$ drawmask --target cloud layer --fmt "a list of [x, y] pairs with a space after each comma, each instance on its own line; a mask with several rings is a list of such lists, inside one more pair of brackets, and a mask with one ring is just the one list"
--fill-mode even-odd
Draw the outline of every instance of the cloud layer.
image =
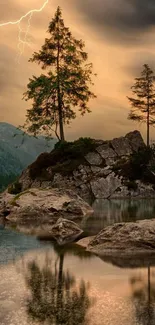
[[[26, 88], [29, 78], [40, 73], [40, 68], [34, 63], [28, 63], [28, 60], [34, 51], [38, 51], [48, 35], [46, 32], [50, 21], [53, 16], [58, 5], [62, 7], [65, 24], [69, 26], [75, 37], [82, 38], [85, 42], [87, 51], [89, 55], [89, 61], [94, 63], [94, 71], [98, 75], [95, 81], [94, 90], [98, 98], [90, 103], [92, 113], [82, 118], [79, 116], [66, 130], [67, 138], [72, 139], [81, 136], [89, 136], [101, 138], [110, 138], [114, 136], [120, 136], [134, 128], [139, 128], [145, 136], [145, 127], [141, 127], [127, 120], [128, 113], [130, 108], [126, 96], [129, 95], [133, 80], [140, 72], [144, 63], [149, 63], [155, 72], [155, 51], [154, 47], [155, 39], [155, 4], [154, 0], [145, 1], [141, 0], [75, 0], [50, 0], [47, 6], [40, 14], [34, 14], [32, 18], [29, 39], [31, 42], [30, 46], [26, 46], [23, 54], [20, 59], [20, 64], [16, 64], [16, 58], [22, 45], [18, 43], [18, 26], [0, 27], [0, 119], [17, 125], [24, 123], [26, 110], [31, 105], [22, 101], [22, 95]], [[31, 9], [35, 7], [40, 8], [44, 0], [5, 0], [0, 0], [0, 22], [17, 19]], [[27, 28], [27, 20], [23, 20], [20, 27], [24, 30]], [[155, 136], [153, 129], [151, 137]]]
[[94, 3], [94, 0], [77, 0], [73, 2], [81, 12], [85, 14], [85, 17], [88, 21], [94, 27], [101, 33], [106, 35], [115, 42], [141, 42], [141, 39], [147, 31], [155, 25], [155, 4], [154, 0], [104, 0], [96, 0]]

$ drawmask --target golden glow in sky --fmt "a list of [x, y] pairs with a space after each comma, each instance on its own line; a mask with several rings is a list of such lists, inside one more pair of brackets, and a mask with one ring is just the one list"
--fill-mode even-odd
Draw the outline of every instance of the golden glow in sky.
[[[23, 125], [25, 121], [26, 110], [30, 108], [30, 103], [22, 100], [23, 94], [26, 90], [29, 79], [34, 75], [38, 76], [42, 72], [40, 68], [37, 64], [28, 62], [34, 52], [38, 52], [44, 43], [45, 38], [50, 36], [47, 32], [48, 26], [54, 15], [58, 6], [61, 7], [65, 24], [70, 30], [75, 38], [82, 39], [85, 43], [88, 56], [88, 63], [92, 62], [94, 67], [93, 71], [98, 75], [94, 80], [94, 86], [93, 91], [98, 97], [90, 102], [91, 114], [87, 114], [83, 117], [78, 116], [71, 124], [70, 126], [66, 126], [66, 136], [68, 141], [82, 136], [106, 139], [110, 139], [114, 137], [122, 136], [134, 129], [139, 129], [144, 137], [146, 133], [145, 125], [140, 125], [127, 119], [130, 108], [127, 97], [131, 95], [130, 88], [133, 84], [135, 77], [139, 77], [143, 64], [148, 63], [155, 73], [155, 7], [147, 5], [148, 1], [144, 0], [137, 0], [131, 1], [131, 6], [128, 0], [117, 0], [118, 4], [117, 7], [114, 0], [12, 0], [0, 0], [0, 121], [4, 121], [16, 125]], [[155, 138], [155, 128], [151, 128], [151, 138]], [[149, 0], [153, 4], [155, 0]], [[20, 63], [16, 65], [16, 61]]]
[[[46, 0], [40, 8], [38, 9], [35, 8], [30, 10], [25, 14], [23, 15], [18, 19], [14, 21], [10, 21], [2, 23], [0, 23], [0, 27], [2, 27], [10, 25], [18, 25], [18, 48], [19, 52], [17, 56], [17, 62], [20, 63], [20, 59], [22, 54], [24, 53], [25, 45], [31, 46], [30, 45], [27, 39], [28, 34], [30, 29], [31, 23], [31, 19], [34, 13], [38, 13], [42, 11], [45, 7], [48, 4], [49, 0]], [[27, 18], [28, 17], [27, 23], [27, 27], [25, 31], [24, 32], [24, 38], [22, 38], [23, 31], [21, 28], [20, 24], [23, 20], [23, 19]]]
[[33, 13], [37, 13], [42, 11], [48, 3], [49, 1], [50, 0], [46, 0], [42, 6], [41, 8], [37, 9], [32, 9], [28, 11], [25, 15], [21, 16], [18, 20], [14, 21], [10, 21], [2, 23], [0, 23], [0, 27], [4, 26], [13, 25], [19, 24], [23, 19], [33, 14]]

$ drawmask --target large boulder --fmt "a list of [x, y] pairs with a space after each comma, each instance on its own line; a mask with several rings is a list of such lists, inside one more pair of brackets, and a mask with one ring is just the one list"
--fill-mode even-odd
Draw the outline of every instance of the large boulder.
[[4, 201], [1, 206], [1, 215], [6, 215], [7, 220], [11, 223], [16, 225], [17, 229], [25, 231], [31, 233], [45, 236], [46, 234], [49, 235], [51, 228], [60, 217], [65, 218], [71, 220], [81, 220], [85, 215], [93, 213], [93, 209], [81, 198], [76, 194], [68, 190], [64, 191], [64, 190], [55, 188], [51, 189], [44, 189], [30, 188], [32, 189], [22, 192], [17, 195], [12, 195], [10, 196], [4, 195]]
[[130, 145], [132, 149], [132, 151], [137, 151], [142, 148], [145, 147], [145, 144], [141, 135], [139, 131], [135, 130], [135, 131], [130, 132], [126, 134], [125, 138], [128, 140]]
[[120, 156], [126, 156], [131, 155], [133, 150], [132, 149], [130, 144], [130, 140], [129, 142], [128, 138], [120, 137], [121, 138], [116, 138], [111, 141], [111, 145], [119, 157]]
[[56, 240], [59, 245], [63, 245], [68, 243], [73, 242], [79, 238], [82, 234], [83, 232], [76, 223], [70, 220], [59, 218], [57, 221], [50, 230], [49, 233], [50, 238], [52, 238]]
[[118, 155], [117, 154], [112, 148], [111, 149], [110, 142], [106, 142], [101, 145], [96, 148], [97, 152], [101, 155], [101, 157], [105, 159], [110, 158], [114, 158]]
[[85, 157], [85, 158], [88, 162], [90, 165], [96, 165], [98, 166], [102, 164], [102, 159], [100, 155], [96, 152], [92, 152], [88, 153]]
[[123, 255], [133, 256], [139, 254], [155, 254], [155, 219], [147, 220], [143, 220], [135, 222], [121, 223], [117, 223], [111, 226], [109, 226], [100, 231], [98, 235], [91, 241], [88, 246], [88, 250], [89, 250], [101, 256], [112, 255], [110, 256]]

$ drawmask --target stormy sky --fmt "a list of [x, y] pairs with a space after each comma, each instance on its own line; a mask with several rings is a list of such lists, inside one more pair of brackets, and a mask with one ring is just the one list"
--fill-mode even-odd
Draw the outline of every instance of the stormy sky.
[[[134, 78], [139, 76], [142, 69], [143, 64], [148, 63], [155, 72], [155, 0], [66, 0], [50, 0], [42, 12], [33, 14], [25, 48], [19, 40], [19, 28], [21, 40], [25, 40], [25, 32], [28, 26], [28, 17], [23, 20], [20, 25], [10, 25], [0, 27], [0, 120], [11, 123], [18, 126], [24, 123], [25, 119], [26, 109], [30, 108], [30, 103], [22, 100], [23, 92], [26, 91], [26, 86], [30, 77], [40, 74], [40, 69], [36, 63], [29, 63], [28, 61], [34, 51], [38, 51], [48, 35], [47, 31], [48, 25], [54, 14], [58, 5], [61, 6], [65, 23], [71, 30], [74, 36], [85, 41], [87, 51], [89, 55], [89, 62], [92, 62], [94, 66], [94, 71], [97, 75], [94, 88], [97, 98], [89, 103], [93, 113], [80, 117], [80, 116], [65, 129], [68, 140], [77, 138], [81, 136], [87, 136], [108, 139], [112, 137], [120, 136], [134, 129], [139, 129], [145, 138], [145, 125], [136, 124], [128, 120], [127, 118], [130, 107], [126, 96], [131, 95], [130, 88], [133, 84]], [[45, 0], [0, 0], [0, 23], [17, 20], [28, 11], [32, 9], [39, 9], [43, 4]], [[155, 139], [155, 129], [152, 129], [150, 138]]]

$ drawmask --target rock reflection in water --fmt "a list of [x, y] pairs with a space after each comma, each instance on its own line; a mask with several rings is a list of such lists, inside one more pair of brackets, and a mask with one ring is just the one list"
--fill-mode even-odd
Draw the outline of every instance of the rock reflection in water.
[[57, 250], [57, 257], [53, 265], [52, 261], [47, 256], [45, 264], [41, 267], [36, 261], [32, 261], [28, 263], [28, 273], [26, 276], [26, 283], [30, 291], [31, 295], [27, 302], [27, 312], [30, 318], [41, 323], [45, 323], [51, 325], [75, 325], [79, 324], [81, 325], [88, 324], [87, 313], [88, 309], [92, 306], [93, 300], [89, 297], [88, 293], [89, 287], [89, 283], [87, 283], [82, 279], [81, 282], [77, 283], [75, 276], [71, 274], [68, 270], [63, 270], [64, 259], [65, 253], [65, 249], [61, 248], [59, 252], [55, 246], [55, 250]]
[[0, 218], [0, 230], [3, 230], [5, 228], [5, 224], [6, 224], [5, 218], [1, 217]]
[[107, 200], [97, 199], [93, 205], [94, 213], [95, 214], [83, 220], [82, 225], [83, 230], [90, 235], [93, 235], [97, 233], [105, 227], [114, 223], [121, 222], [127, 222], [134, 221], [142, 219], [148, 219], [155, 218], [155, 199], [127, 199], [123, 200], [119, 199]]

